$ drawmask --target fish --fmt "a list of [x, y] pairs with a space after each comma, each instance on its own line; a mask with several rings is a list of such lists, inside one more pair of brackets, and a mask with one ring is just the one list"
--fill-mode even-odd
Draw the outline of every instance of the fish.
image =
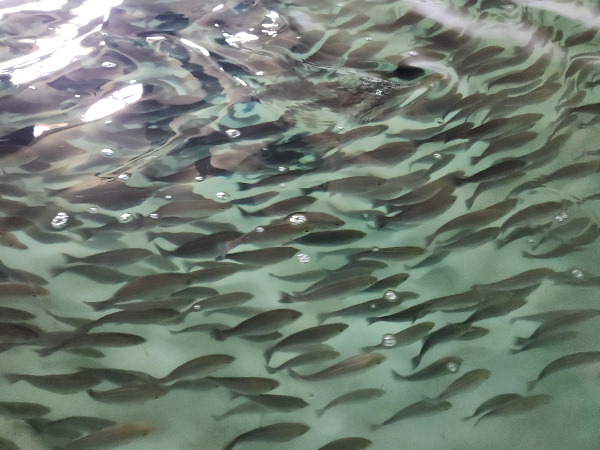
[[245, 397], [252, 402], [273, 411], [282, 412], [286, 413], [296, 411], [310, 405], [307, 402], [300, 398], [286, 395], [264, 394], [258, 395], [248, 395]]
[[295, 244], [318, 246], [332, 246], [349, 244], [357, 241], [363, 238], [367, 234], [361, 231], [348, 229], [348, 230], [317, 231], [306, 234], [303, 236], [290, 241]]
[[401, 375], [393, 369], [392, 372], [394, 379], [410, 381], [419, 381], [433, 378], [446, 375], [453, 373], [457, 373], [460, 369], [460, 367], [463, 362], [462, 358], [455, 356], [448, 356], [450, 357], [445, 357], [432, 363], [424, 368], [410, 375]]
[[528, 383], [528, 389], [531, 390], [543, 379], [550, 375], [559, 371], [583, 365], [596, 363], [600, 362], [600, 351], [589, 351], [585, 352], [579, 352], [566, 355], [556, 359], [544, 367], [536, 379]]
[[276, 309], [260, 313], [245, 320], [234, 327], [226, 329], [215, 328], [212, 335], [219, 340], [224, 340], [233, 336], [259, 336], [268, 334], [278, 330], [283, 327], [290, 324], [303, 315], [296, 310], [286, 309]]
[[349, 194], [358, 195], [367, 193], [380, 187], [387, 181], [383, 178], [372, 176], [353, 176], [350, 177], [332, 180], [326, 182], [309, 188], [301, 189], [304, 194], [310, 194], [314, 192], [321, 191], [327, 192], [331, 194]]
[[70, 374], [44, 375], [14, 374], [6, 374], [5, 377], [10, 383], [16, 383], [20, 381], [24, 381], [36, 387], [52, 392], [63, 394], [75, 393], [84, 390], [86, 390], [99, 384], [101, 380], [85, 372], [77, 372]]
[[204, 377], [205, 380], [223, 387], [235, 393], [243, 395], [260, 395], [272, 390], [279, 386], [280, 383], [274, 379], [258, 377], [211, 377]]
[[343, 405], [367, 402], [376, 398], [380, 398], [385, 394], [385, 390], [378, 388], [363, 388], [348, 392], [337, 397], [322, 408], [318, 409], [315, 411], [319, 417], [331, 408]]
[[229, 249], [228, 245], [243, 236], [243, 233], [236, 231], [222, 231], [208, 235], [204, 235], [183, 244], [173, 250], [169, 251], [162, 248], [155, 244], [160, 253], [166, 257], [173, 256], [183, 258], [215, 257], [227, 254]]
[[276, 367], [265, 366], [266, 370], [269, 374], [275, 373], [287, 368], [294, 368], [300, 366], [333, 359], [337, 358], [340, 354], [340, 353], [330, 348], [330, 349], [319, 350], [301, 354], [286, 361]]
[[381, 215], [376, 218], [376, 228], [382, 228], [390, 224], [418, 224], [424, 221], [432, 219], [441, 215], [449, 209], [454, 203], [457, 197], [453, 195], [449, 195], [444, 191], [440, 191], [439, 193], [428, 199], [420, 203], [407, 206], [404, 210], [394, 215], [390, 216]]
[[262, 266], [274, 264], [284, 261], [292, 257], [298, 253], [298, 249], [294, 247], [275, 247], [271, 248], [266, 248], [240, 252], [228, 253], [220, 259], [229, 259], [240, 263], [258, 265]]
[[349, 261], [355, 261], [364, 258], [370, 259], [388, 261], [386, 260], [395, 261], [402, 261], [414, 258], [421, 255], [425, 252], [425, 249], [421, 247], [411, 246], [406, 246], [402, 247], [389, 247], [385, 248], [375, 247], [361, 251], [350, 256]]
[[466, 230], [488, 225], [501, 218], [517, 205], [517, 199], [508, 199], [481, 210], [467, 213], [457, 217], [447, 222], [436, 230], [434, 233], [427, 237], [426, 244], [428, 247], [437, 237], [446, 232], [456, 230]]
[[318, 450], [360, 450], [365, 449], [371, 445], [372, 441], [368, 439], [360, 437], [345, 437], [330, 442], [318, 448]]
[[169, 388], [155, 384], [142, 384], [136, 385], [123, 386], [108, 390], [102, 391], [98, 391], [91, 389], [87, 389], [86, 391], [90, 397], [97, 401], [105, 403], [113, 403], [118, 404], [136, 402], [159, 398], [165, 395], [169, 392]]
[[57, 277], [66, 272], [72, 274], [80, 275], [90, 280], [104, 284], [111, 284], [122, 283], [131, 280], [132, 276], [111, 268], [96, 265], [84, 264], [72, 264], [70, 265], [62, 266], [51, 270], [52, 276]]
[[474, 322], [486, 319], [505, 315], [524, 306], [528, 302], [524, 299], [520, 298], [507, 298], [509, 299], [492, 300], [483, 303], [480, 308], [468, 317], [463, 323], [474, 323]]
[[167, 322], [179, 317], [180, 315], [179, 311], [173, 309], [163, 308], [149, 308], [142, 310], [123, 310], [109, 314], [87, 324], [81, 326], [77, 329], [77, 333], [84, 334], [92, 329], [105, 324], [114, 323], [121, 324], [125, 323], [134, 324], [153, 324]]
[[70, 333], [60, 341], [38, 351], [39, 356], [47, 356], [59, 350], [68, 350], [89, 347], [125, 347], [139, 345], [147, 341], [145, 338], [133, 334], [108, 332], [101, 332], [97, 333], [88, 333], [84, 334], [74, 333]]
[[377, 281], [370, 286], [363, 290], [362, 292], [376, 292], [391, 289], [397, 288], [401, 284], [405, 282], [409, 277], [409, 273], [398, 273], [382, 279]]
[[0, 318], [5, 321], [24, 321], [29, 320], [35, 318], [34, 315], [26, 311], [18, 309], [6, 307], [0, 307]]
[[518, 348], [513, 348], [509, 349], [509, 353], [514, 354], [529, 350], [548, 346], [568, 340], [573, 339], [578, 336], [577, 332], [572, 330], [560, 332], [543, 334], [543, 335], [531, 339], [527, 338], [517, 338], [516, 344], [521, 346]]
[[371, 425], [371, 431], [375, 431], [382, 427], [401, 420], [418, 417], [432, 415], [445, 411], [451, 408], [452, 404], [449, 402], [444, 400], [440, 401], [433, 401], [425, 399], [414, 403], [402, 409], [380, 424]]
[[23, 323], [4, 322], [0, 322], [0, 340], [5, 343], [28, 341], [38, 338], [43, 334], [43, 331], [37, 327]]
[[502, 230], [506, 231], [509, 228], [526, 225], [528, 226], [537, 225], [541, 225], [552, 221], [556, 215], [562, 212], [570, 206], [571, 206], [573, 202], [566, 200], [560, 201], [550, 201], [529, 206], [517, 212], [508, 218], [504, 222], [501, 226]]
[[[337, 310], [329, 312], [317, 314], [317, 318], [320, 323], [332, 317], [337, 317], [354, 316], [385, 311], [399, 304], [404, 300], [417, 298], [418, 294], [411, 292], [397, 292], [389, 291], [392, 293], [387, 295], [385, 294], [380, 298], [374, 299]], [[369, 320], [376, 319], [374, 318], [369, 318]]]
[[328, 299], [344, 297], [363, 290], [377, 281], [377, 277], [366, 275], [336, 282], [319, 288], [307, 293], [302, 293], [298, 295], [291, 295], [282, 291], [280, 302], [285, 303], [311, 302]]
[[349, 358], [320, 371], [312, 374], [304, 375], [299, 375], [292, 369], [288, 369], [288, 373], [295, 378], [307, 381], [322, 381], [349, 375], [357, 372], [366, 370], [382, 363], [386, 358], [385, 356], [377, 353], [369, 353], [365, 354], [360, 354]]
[[83, 257], [77, 257], [64, 253], [62, 253], [68, 264], [78, 263], [89, 264], [94, 264], [114, 266], [119, 266], [133, 264], [149, 257], [154, 254], [147, 249], [139, 248], [120, 248], [118, 249], [106, 251]]
[[576, 310], [566, 311], [552, 318], [546, 320], [536, 328], [534, 332], [527, 338], [518, 338], [515, 343], [518, 345], [524, 345], [531, 341], [535, 340], [548, 334], [553, 334], [564, 329], [596, 317], [600, 314], [600, 310], [594, 309], [583, 309], [581, 310]]
[[115, 445], [119, 445], [147, 435], [153, 432], [156, 428], [151, 425], [143, 423], [121, 423], [97, 430], [81, 438], [75, 440], [63, 447], [64, 450], [87, 450], [105, 448], [114, 448]]
[[208, 375], [229, 365], [235, 361], [235, 357], [223, 354], [212, 354], [195, 358], [175, 368], [165, 376], [158, 379], [159, 382], [164, 383], [171, 382], [182, 378], [186, 378], [193, 375], [198, 378], [201, 378]]
[[445, 400], [448, 398], [464, 391], [473, 389], [477, 387], [482, 383], [488, 379], [491, 373], [488, 369], [474, 369], [464, 374], [453, 382], [437, 396], [429, 399], [435, 401]]
[[249, 212], [242, 208], [238, 207], [242, 215], [248, 217], [263, 217], [278, 216], [293, 213], [309, 206], [314, 203], [317, 199], [307, 195], [305, 196], [299, 196], [280, 201], [256, 211]]
[[348, 328], [348, 324], [342, 323], [331, 323], [333, 324], [320, 325], [308, 328], [294, 333], [280, 340], [273, 346], [264, 352], [265, 359], [268, 362], [273, 354], [278, 351], [284, 351], [307, 344], [318, 343], [326, 341], [340, 334]]
[[557, 273], [554, 270], [549, 268], [539, 268], [527, 270], [521, 273], [493, 283], [485, 284], [475, 284], [472, 289], [488, 291], [490, 290], [495, 291], [501, 291], [518, 289], [532, 287], [540, 284], [545, 279]]
[[458, 339], [465, 335], [473, 329], [472, 325], [467, 323], [451, 323], [429, 334], [424, 338], [423, 345], [419, 354], [411, 360], [415, 368], [419, 365], [424, 355], [429, 349], [438, 344]]
[[198, 311], [216, 311], [234, 307], [244, 304], [254, 298], [254, 294], [247, 292], [229, 292], [231, 293], [218, 294], [196, 302], [187, 309], [181, 313], [180, 318], [183, 319], [189, 314]]
[[525, 413], [545, 404], [549, 403], [552, 398], [552, 396], [545, 394], [539, 394], [541, 395], [521, 396], [510, 401], [505, 402], [482, 415], [475, 423], [476, 426], [480, 421], [490, 417], [503, 416]]
[[288, 442], [306, 433], [311, 428], [303, 423], [283, 422], [256, 428], [241, 434], [227, 444], [224, 448], [224, 450], [232, 450], [238, 443], [243, 442]]
[[25, 419], [35, 417], [43, 416], [51, 412], [51, 409], [41, 404], [25, 402], [0, 402], [0, 413], [10, 418], [17, 419]]
[[254, 402], [249, 401], [233, 407], [222, 414], [218, 415], [210, 415], [215, 421], [219, 421], [224, 419], [235, 415], [264, 413], [269, 412], [263, 406], [259, 404]]
[[435, 322], [423, 322], [409, 327], [394, 334], [386, 334], [381, 343], [375, 346], [363, 347], [363, 352], [370, 352], [377, 349], [382, 349], [382, 350], [394, 348], [396, 347], [409, 345], [423, 338], [435, 326]]
[[465, 421], [472, 419], [481, 414], [485, 412], [490, 411], [507, 403], [518, 398], [523, 397], [519, 394], [513, 393], [506, 393], [494, 396], [480, 404], [476, 409], [472, 415], [463, 418], [464, 422]]
[[0, 282], [0, 301], [6, 298], [29, 297], [37, 298], [37, 297], [49, 295], [50, 291], [42, 286], [28, 283]]

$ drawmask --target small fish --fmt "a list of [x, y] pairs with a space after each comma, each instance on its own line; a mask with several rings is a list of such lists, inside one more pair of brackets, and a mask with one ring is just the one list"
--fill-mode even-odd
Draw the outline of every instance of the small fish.
[[305, 245], [322, 246], [333, 246], [349, 244], [357, 241], [363, 238], [367, 234], [361, 231], [353, 230], [342, 230], [320, 231], [312, 232], [296, 239], [291, 242]]
[[25, 381], [30, 384], [39, 388], [52, 392], [64, 394], [73, 393], [88, 389], [99, 384], [101, 380], [91, 375], [84, 372], [77, 372], [72, 374], [48, 375], [39, 375], [41, 376], [22, 374], [7, 374], [5, 376], [10, 383], [16, 383], [20, 381]]
[[331, 408], [343, 405], [366, 402], [375, 398], [379, 398], [385, 394], [384, 389], [374, 388], [362, 388], [341, 395], [337, 397], [322, 408], [315, 411], [319, 417]]
[[305, 329], [292, 334], [282, 339], [264, 353], [267, 362], [269, 361], [273, 353], [277, 351], [284, 351], [291, 348], [307, 344], [323, 342], [332, 338], [338, 335], [347, 329], [348, 325], [344, 323], [335, 323], [316, 326]]
[[451, 323], [431, 333], [425, 337], [420, 353], [411, 360], [414, 367], [417, 367], [420, 363], [425, 353], [434, 346], [435, 346], [441, 343], [459, 339], [475, 328], [468, 323], [464, 324], [458, 323]]
[[336, 282], [322, 287], [306, 293], [302, 293], [299, 295], [291, 295], [284, 292], [281, 293], [282, 297], [279, 302], [284, 303], [310, 302], [328, 299], [344, 297], [361, 291], [376, 282], [378, 278], [368, 275], [366, 276], [361, 276]]
[[377, 353], [368, 353], [366, 354], [360, 354], [335, 364], [334, 365], [315, 373], [307, 375], [299, 375], [291, 369], [288, 370], [290, 374], [295, 378], [310, 381], [318, 381], [331, 379], [349, 375], [359, 371], [363, 371], [380, 364], [386, 359], [385, 356]]
[[542, 395], [524, 396], [520, 396], [510, 401], [508, 401], [492, 409], [480, 417], [475, 424], [476, 425], [482, 420], [491, 417], [504, 416], [524, 413], [532, 410], [549, 402], [552, 397], [546, 394], [540, 394]]
[[374, 431], [382, 427], [401, 420], [418, 417], [431, 415], [448, 410], [452, 405], [447, 401], [433, 401], [425, 399], [414, 403], [402, 409], [381, 424], [371, 425], [371, 430]]
[[588, 351], [586, 352], [578, 352], [561, 357], [548, 364], [540, 373], [536, 379], [528, 383], [528, 389], [531, 390], [536, 386], [538, 382], [550, 375], [559, 371], [583, 365], [596, 363], [600, 362], [600, 351]]
[[451, 357], [446, 357], [432, 363], [419, 371], [409, 375], [401, 375], [392, 369], [394, 378], [399, 380], [414, 381], [420, 381], [458, 372], [463, 361], [461, 357], [449, 356]]
[[168, 374], [165, 377], [158, 379], [159, 382], [164, 383], [188, 377], [192, 375], [198, 378], [204, 377], [214, 372], [231, 364], [236, 358], [232, 356], [223, 354], [213, 354], [195, 358], [181, 365], [174, 369]]
[[259, 395], [272, 390], [279, 386], [280, 383], [274, 379], [258, 377], [206, 377], [205, 380], [206, 380], [223, 387], [235, 393], [245, 395]]
[[386, 180], [382, 178], [373, 176], [353, 176], [346, 178], [332, 180], [310, 188], [302, 189], [303, 193], [308, 194], [318, 191], [324, 191], [333, 194], [351, 194], [358, 195], [367, 193], [380, 187], [384, 184]]
[[405, 282], [409, 277], [409, 273], [398, 273], [382, 279], [376, 282], [370, 286], [363, 290], [363, 292], [376, 292], [391, 289], [397, 288], [401, 284]]
[[477, 387], [486, 380], [487, 380], [492, 373], [486, 369], [475, 369], [464, 374], [453, 382], [440, 394], [436, 397], [429, 399], [436, 401], [445, 400], [450, 397], [462, 392], [473, 389]]
[[382, 248], [376, 247], [366, 250], [360, 252], [350, 256], [349, 258], [352, 262], [363, 258], [378, 260], [402, 261], [414, 258], [421, 255], [426, 251], [423, 247], [409, 246], [405, 247], [394, 247]]
[[377, 217], [376, 224], [377, 228], [382, 228], [390, 224], [418, 224], [424, 221], [433, 219], [441, 215], [449, 209], [454, 203], [457, 197], [453, 195], [449, 195], [446, 191], [442, 190], [437, 194], [423, 202], [407, 206], [404, 210], [392, 216], [386, 216], [382, 215]]
[[239, 207], [242, 216], [261, 217], [279, 216], [296, 212], [309, 206], [315, 202], [316, 198], [309, 196], [298, 196], [292, 198], [280, 201], [254, 212], [249, 212]]
[[382, 312], [391, 308], [399, 304], [404, 300], [417, 298], [418, 294], [411, 292], [392, 292], [393, 295], [384, 296], [334, 311], [317, 314], [318, 322], [322, 322], [331, 317], [357, 316], [372, 313]]
[[248, 414], [257, 414], [268, 412], [262, 405], [249, 401], [231, 408], [224, 413], [219, 415], [210, 415], [215, 421], [219, 421], [224, 419], [235, 415]]
[[9, 343], [32, 340], [40, 337], [43, 333], [41, 329], [24, 323], [0, 322], [0, 342]]
[[312, 364], [323, 361], [335, 359], [341, 354], [331, 348], [329, 349], [319, 350], [301, 354], [286, 361], [276, 367], [265, 366], [266, 370], [270, 375], [284, 369], [294, 368], [299, 366]]
[[345, 437], [332, 441], [325, 445], [318, 448], [318, 450], [361, 450], [365, 449], [371, 445], [372, 441], [368, 439], [359, 437]]
[[584, 309], [580, 310], [573, 310], [565, 312], [553, 318], [550, 318], [536, 328], [536, 330], [527, 338], [523, 338], [517, 339], [516, 344], [519, 345], [523, 345], [530, 341], [535, 340], [548, 334], [553, 334], [564, 329], [596, 317], [600, 314], [600, 310], [596, 309]]
[[10, 418], [17, 419], [24, 419], [46, 415], [51, 411], [48, 407], [36, 403], [20, 402], [0, 402], [0, 413]]
[[224, 450], [232, 450], [238, 443], [243, 442], [287, 442], [302, 435], [310, 429], [307, 425], [300, 423], [288, 423], [282, 422], [253, 429], [238, 436], [224, 447]]
[[109, 314], [89, 323], [79, 327], [77, 331], [82, 334], [86, 333], [93, 328], [106, 324], [112, 323], [121, 324], [125, 323], [132, 324], [154, 324], [167, 322], [179, 317], [180, 313], [177, 310], [165, 308], [150, 308], [143, 310], [124, 310]]
[[208, 258], [226, 254], [228, 252], [230, 244], [244, 235], [236, 231], [222, 231], [208, 235], [204, 235], [183, 244], [173, 250], [169, 251], [155, 245], [161, 254], [167, 257], [194, 258]]
[[121, 248], [98, 253], [84, 257], [77, 257], [64, 253], [62, 254], [66, 259], [68, 264], [78, 263], [89, 264], [96, 264], [114, 266], [118, 266], [132, 264], [150, 257], [153, 253], [146, 249], [138, 248]]
[[300, 398], [291, 396], [284, 395], [264, 394], [258, 395], [249, 395], [245, 397], [250, 400], [250, 401], [261, 406], [274, 411], [288, 413], [304, 408], [309, 405], [307, 402]]
[[279, 263], [292, 257], [298, 253], [298, 249], [293, 247], [276, 247], [272, 248], [266, 248], [255, 250], [231, 253], [227, 253], [223, 258], [246, 264], [251, 264], [263, 266]]
[[52, 269], [51, 272], [54, 277], [57, 277], [65, 272], [80, 275], [90, 280], [104, 284], [112, 284], [125, 282], [131, 280], [132, 276], [109, 267], [104, 267], [96, 265], [82, 264], [72, 264]]
[[[380, 344], [375, 346], [365, 347], [362, 350], [366, 352], [370, 352], [377, 349], [383, 350], [403, 346], [409, 345], [423, 338], [435, 326], [435, 322], [421, 322], [423, 323], [416, 324], [392, 335], [386, 335]], [[393, 336], [393, 339], [386, 339], [387, 336]]]
[[136, 335], [124, 333], [102, 332], [98, 333], [88, 333], [84, 334], [72, 333], [68, 336], [64, 337], [61, 341], [38, 351], [39, 356], [47, 356], [59, 350], [69, 350], [78, 348], [93, 347], [125, 347], [139, 345], [147, 341], [145, 338]]
[[246, 292], [232, 292], [230, 293], [220, 294], [212, 296], [197, 302], [181, 313], [181, 319], [185, 318], [189, 314], [198, 311], [204, 311], [202, 312], [220, 310], [242, 305], [255, 297], [253, 294]]
[[6, 307], [0, 307], [0, 318], [5, 321], [24, 321], [29, 320], [35, 318], [35, 316], [29, 312], [18, 309]]
[[233, 336], [259, 336], [271, 333], [297, 320], [303, 314], [297, 311], [289, 309], [274, 309], [254, 316], [242, 322], [236, 326], [228, 329], [215, 329], [213, 336], [219, 340], [224, 340]]
[[538, 285], [545, 279], [557, 273], [553, 270], [548, 268], [539, 268], [525, 271], [521, 273], [497, 282], [486, 284], [477, 284], [473, 286], [474, 289], [488, 291], [488, 290], [497, 291], [501, 291], [512, 290], [531, 287]]
[[528, 302], [524, 299], [520, 298], [510, 298], [508, 299], [492, 300], [488, 302], [484, 302], [479, 309], [469, 316], [463, 323], [474, 323], [474, 322], [486, 319], [505, 315], [524, 306]]
[[26, 283], [0, 282], [0, 302], [3, 298], [20, 297], [34, 297], [45, 296], [51, 292], [42, 286]]
[[518, 133], [501, 136], [497, 139], [490, 142], [489, 146], [484, 151], [481, 155], [471, 158], [471, 164], [475, 165], [488, 156], [498, 153], [508, 151], [512, 151], [517, 148], [520, 148], [535, 139], [538, 135], [538, 133], [529, 131], [523, 131]]
[[9, 440], [4, 438], [0, 437], [0, 449], [5, 450], [20, 450], [20, 447], [12, 441]]
[[476, 409], [473, 414], [462, 419], [465, 421], [469, 420], [483, 413], [494, 409], [503, 405], [508, 402], [523, 397], [519, 394], [513, 393], [507, 393], [494, 396], [480, 404]]
[[532, 205], [521, 210], [512, 215], [503, 223], [501, 227], [504, 231], [509, 228], [526, 225], [528, 226], [545, 224], [553, 221], [555, 216], [563, 211], [573, 204], [571, 203], [573, 202], [566, 200], [552, 202], [552, 201]]
[[88, 450], [118, 446], [133, 439], [148, 435], [155, 430], [155, 427], [144, 423], [124, 423], [114, 425], [94, 431], [87, 435], [70, 443], [63, 447], [64, 450]]
[[475, 248], [477, 247], [493, 241], [497, 238], [502, 231], [500, 227], [491, 227], [469, 233], [461, 237], [453, 238], [449, 241], [446, 241], [440, 244], [436, 244], [436, 251], [442, 251], [455, 250], [469, 248]]
[[90, 397], [97, 401], [105, 403], [116, 403], [116, 404], [142, 401], [159, 398], [165, 395], [169, 392], [169, 388], [153, 384], [146, 384], [142, 385], [135, 385], [125, 386], [103, 391], [96, 391], [90, 388], [86, 391]]

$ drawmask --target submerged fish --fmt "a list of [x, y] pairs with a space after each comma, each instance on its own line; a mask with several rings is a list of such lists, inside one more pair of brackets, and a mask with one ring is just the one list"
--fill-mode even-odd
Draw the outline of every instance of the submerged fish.
[[452, 405], [447, 401], [433, 401], [425, 399], [414, 403], [402, 409], [381, 424], [371, 425], [371, 430], [374, 431], [382, 427], [401, 420], [405, 420], [411, 418], [433, 415], [450, 409]]
[[296, 378], [308, 381], [315, 381], [326, 380], [352, 374], [359, 371], [363, 371], [371, 368], [376, 365], [380, 364], [386, 359], [383, 355], [376, 353], [369, 353], [365, 354], [361, 354], [347, 359], [327, 368], [315, 373], [307, 375], [299, 375], [291, 369], [289, 369], [289, 373], [295, 378]]
[[302, 435], [310, 429], [307, 425], [300, 423], [283, 423], [278, 423], [253, 429], [238, 436], [224, 447], [224, 450], [232, 450], [239, 442], [287, 442]]
[[64, 450], [87, 450], [105, 448], [114, 448], [114, 446], [123, 444], [140, 437], [146, 436], [155, 430], [154, 426], [142, 423], [124, 423], [107, 427], [93, 432], [64, 446]]

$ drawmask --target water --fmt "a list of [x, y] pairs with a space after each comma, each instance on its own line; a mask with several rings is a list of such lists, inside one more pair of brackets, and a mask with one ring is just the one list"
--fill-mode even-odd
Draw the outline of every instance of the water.
[[[283, 430], [283, 443], [259, 430], [241, 439], [236, 448], [318, 448], [341, 437], [363, 437], [376, 449], [593, 448], [598, 439], [598, 353], [597, 327], [599, 158], [597, 77], [598, 7], [592, 2], [487, 1], [216, 2], [111, 0], [102, 2], [80, 1], [5, 2], [2, 6], [0, 185], [0, 308], [0, 332], [3, 352], [0, 402], [33, 402], [21, 414], [0, 403], [0, 436], [24, 449], [97, 448], [101, 444], [69, 443], [112, 424], [144, 423], [130, 442], [116, 436], [105, 447], [219, 449], [250, 430], [285, 422], [300, 424]], [[305, 364], [292, 370], [308, 376], [366, 351], [386, 357], [359, 362], [371, 367], [339, 377], [309, 380], [271, 369], [300, 354]], [[276, 350], [267, 362], [264, 354], [284, 337], [314, 326], [341, 323], [320, 346]], [[261, 377], [265, 393], [295, 398], [264, 397], [249, 403], [222, 380], [206, 381], [205, 377]], [[205, 355], [227, 355], [210, 370], [167, 376], [179, 365]], [[39, 379], [37, 386], [8, 374], [55, 375], [79, 373], [78, 387], [49, 386], [53, 379]], [[290, 309], [302, 315], [272, 317], [248, 331], [221, 331], [275, 309]], [[504, 409], [498, 399], [480, 423], [465, 420], [485, 401], [504, 393], [514, 402]], [[572, 366], [550, 373], [528, 390], [548, 363], [572, 354]], [[88, 340], [95, 333], [116, 333], [118, 348]], [[121, 387], [130, 390], [117, 401], [101, 401], [102, 392]], [[85, 415], [108, 420], [86, 425], [56, 420]], [[437, 402], [431, 400], [467, 373], [471, 377]], [[333, 399], [359, 389], [349, 400], [318, 415]], [[440, 361], [432, 375], [401, 379]], [[406, 418], [375, 429], [405, 407]], [[347, 441], [334, 448], [363, 448], [367, 441]], [[138, 375], [97, 372], [99, 368], [138, 371]], [[139, 285], [135, 293], [118, 291], [133, 281]], [[113, 316], [88, 324], [122, 309], [130, 316]]]

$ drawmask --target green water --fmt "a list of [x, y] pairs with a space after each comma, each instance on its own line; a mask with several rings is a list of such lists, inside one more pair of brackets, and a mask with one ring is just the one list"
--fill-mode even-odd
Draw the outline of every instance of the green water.
[[[598, 446], [599, 356], [600, 344], [597, 330], [599, 193], [597, 7], [592, 1], [270, 1], [223, 2], [93, 1], [8, 2], [0, 8], [0, 350], [0, 439], [0, 448], [222, 449], [239, 436], [235, 449], [316, 449], [343, 437], [362, 437], [375, 449], [589, 449]], [[317, 346], [278, 350], [266, 361], [265, 352], [286, 337], [310, 327], [340, 322], [344, 330]], [[243, 378], [243, 391], [254, 376], [262, 378], [264, 395], [290, 396], [283, 408], [265, 407], [204, 376]], [[160, 380], [183, 363], [206, 355], [227, 355], [230, 361], [220, 367]], [[351, 358], [362, 357], [381, 342], [373, 366], [303, 379]], [[51, 378], [40, 378], [38, 387], [19, 378], [78, 373], [91, 381], [77, 388], [48, 388]], [[217, 310], [193, 310], [195, 302], [236, 291], [245, 299]], [[413, 381], [397, 380], [448, 356], [462, 361], [441, 367], [436, 377]], [[464, 421], [488, 398], [515, 393], [514, 403], [494, 403], [482, 422]], [[372, 397], [319, 411], [338, 396], [360, 389], [378, 389]], [[147, 430], [129, 441], [104, 428], [114, 422], [118, 426], [140, 422]], [[270, 370], [312, 350], [324, 352], [322, 360], [292, 369]], [[431, 321], [430, 332], [395, 344], [388, 335]], [[278, 316], [233, 329], [246, 320], [279, 308], [297, 312], [287, 321]], [[113, 421], [88, 427], [55, 421], [84, 415]], [[139, 253], [76, 262], [72, 258], [129, 248]], [[474, 370], [484, 375], [433, 401], [456, 380]], [[289, 422], [298, 429], [274, 436], [259, 428]], [[400, 420], [375, 428], [417, 401], [422, 408]], [[90, 340], [97, 333], [124, 333], [112, 345]], [[115, 401], [99, 401], [103, 391], [132, 388]], [[139, 371], [127, 381], [94, 369]], [[384, 257], [388, 248], [405, 247], [403, 256]], [[97, 312], [88, 304], [109, 299], [110, 306]], [[25, 402], [21, 415], [2, 402]], [[371, 301], [361, 311], [333, 312]], [[106, 316], [135, 307], [140, 314]], [[365, 448], [357, 442], [332, 448]], [[527, 388], [555, 360], [533, 389]], [[180, 282], [175, 277], [205, 269]], [[308, 289], [316, 281], [328, 291]], [[264, 249], [274, 253], [239, 254]]]

